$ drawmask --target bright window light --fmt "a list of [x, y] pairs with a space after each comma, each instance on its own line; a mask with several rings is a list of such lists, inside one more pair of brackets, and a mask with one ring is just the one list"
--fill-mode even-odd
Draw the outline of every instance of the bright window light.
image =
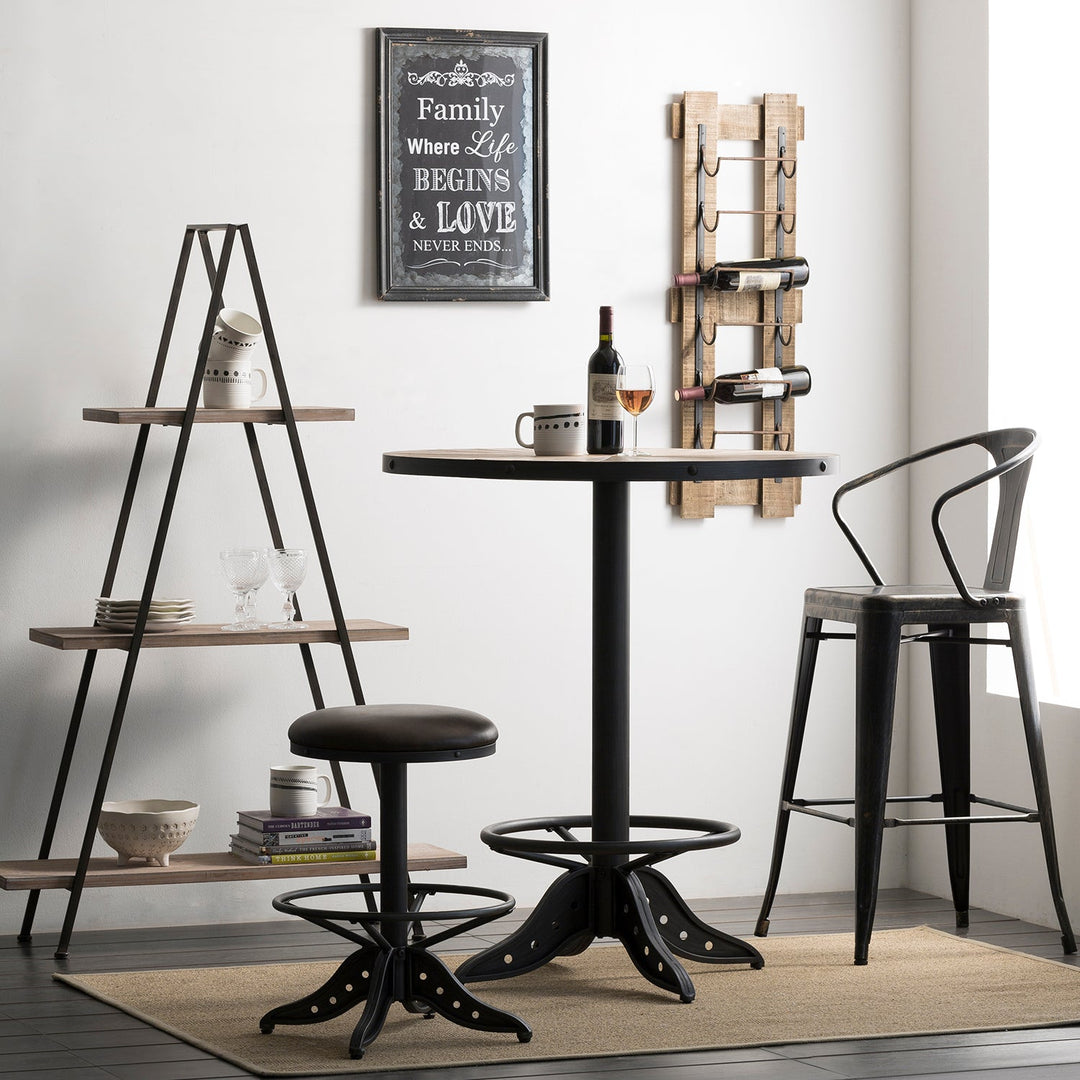
[[[1013, 587], [1027, 596], [1029, 624], [1036, 648], [1036, 683], [1041, 700], [1080, 707], [1080, 625], [1070, 604], [1077, 564], [1077, 501], [1080, 497], [1080, 415], [1077, 408], [1080, 371], [1080, 328], [1076, 300], [1075, 201], [1078, 154], [1073, 120], [1080, 7], [1036, 0], [1020, 5], [1002, 0], [989, 0], [989, 426], [1029, 426], [1041, 435], [1029, 482]], [[988, 692], [1016, 695], [1009, 650], [989, 650], [987, 686]]]

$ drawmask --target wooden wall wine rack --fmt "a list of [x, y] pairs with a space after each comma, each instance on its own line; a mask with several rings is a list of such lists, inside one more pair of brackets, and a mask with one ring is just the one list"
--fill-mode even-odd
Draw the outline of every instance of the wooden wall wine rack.
[[[746, 252], [724, 253], [723, 260], [796, 254], [796, 188], [797, 144], [803, 137], [803, 109], [792, 94], [765, 94], [761, 105], [719, 105], [716, 93], [687, 91], [671, 108], [671, 135], [683, 141], [682, 272], [704, 271], [717, 261], [715, 232], [724, 214], [747, 214], [761, 218], [761, 256]], [[670, 321], [681, 324], [680, 372], [683, 386], [708, 385], [716, 375], [715, 349], [723, 346], [723, 327], [757, 327], [760, 338], [760, 359], [738, 359], [725, 353], [720, 371], [737, 371], [776, 365], [789, 366], [795, 362], [795, 326], [802, 318], [802, 290], [729, 293], [699, 287], [670, 289]], [[801, 498], [800, 480], [682, 482], [671, 485], [670, 500], [683, 518], [709, 518], [718, 505], [757, 505], [763, 517], [791, 517]], [[745, 429], [761, 448], [794, 450], [795, 401], [756, 404], [756, 427]], [[760, 209], [730, 209], [717, 206], [717, 176], [721, 168], [759, 168], [762, 178]], [[715, 404], [699, 401], [682, 403], [681, 445], [686, 448], [720, 446], [734, 433], [720, 430]], [[723, 429], [741, 420], [741, 408], [721, 406]], [[719, 152], [718, 143], [757, 143], [750, 154], [738, 147], [730, 156]]]

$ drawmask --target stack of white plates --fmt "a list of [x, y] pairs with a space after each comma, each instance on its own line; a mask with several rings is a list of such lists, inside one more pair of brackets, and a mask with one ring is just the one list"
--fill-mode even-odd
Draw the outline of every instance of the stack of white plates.
[[[192, 621], [195, 616], [193, 601], [179, 598], [153, 598], [150, 603], [145, 630], [149, 632], [164, 632], [174, 630]], [[129, 632], [133, 630], [141, 601], [98, 597], [96, 615], [97, 624], [108, 629]]]

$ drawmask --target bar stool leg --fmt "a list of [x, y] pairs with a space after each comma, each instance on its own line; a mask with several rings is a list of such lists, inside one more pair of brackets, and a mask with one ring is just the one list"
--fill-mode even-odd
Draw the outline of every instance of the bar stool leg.
[[892, 736], [901, 626], [892, 617], [861, 614], [856, 621], [855, 760], [855, 965], [866, 965], [876, 905]]
[[[968, 817], [971, 811], [970, 774], [970, 646], [943, 640], [930, 640], [929, 653], [944, 817]], [[970, 825], [965, 822], [945, 825], [948, 867], [957, 928], [968, 927], [970, 854]], [[928, 625], [928, 632], [945, 631], [949, 637], [966, 635], [968, 627], [961, 625], [934, 625]]]
[[786, 805], [794, 796], [812, 684], [817, 658], [822, 619], [804, 616], [803, 627], [780, 796], [769, 877], [755, 930], [755, 936], [766, 937], [769, 927], [769, 916], [777, 891], [791, 813]]
[[1063, 897], [1042, 736], [1038, 700], [1035, 692], [1033, 664], [1027, 641], [1025, 614], [1021, 610], [1009, 615], [1007, 622], [1010, 636], [1020, 704], [1042, 836], [1050, 889], [1062, 934], [1063, 951], [1069, 955], [1078, 951]]
[[[382, 909], [389, 912], [401, 912], [409, 910], [407, 852], [407, 780], [406, 765], [401, 763], [381, 763], [380, 768], [380, 821], [381, 901]], [[381, 924], [381, 934], [393, 948], [401, 948], [407, 943], [408, 923], [388, 920]]]

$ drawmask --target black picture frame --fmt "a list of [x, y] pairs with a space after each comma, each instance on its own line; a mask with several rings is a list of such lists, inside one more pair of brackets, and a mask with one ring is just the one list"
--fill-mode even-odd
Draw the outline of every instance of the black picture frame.
[[432, 29], [378, 28], [377, 126], [378, 130], [379, 299], [390, 301], [536, 301], [549, 299], [547, 224], [547, 33]]

